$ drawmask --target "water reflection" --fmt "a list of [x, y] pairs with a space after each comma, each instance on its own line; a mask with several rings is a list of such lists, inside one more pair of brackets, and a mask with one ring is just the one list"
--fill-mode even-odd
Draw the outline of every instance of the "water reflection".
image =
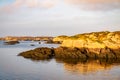
[[[40, 60], [34, 60], [26, 59], [22, 57], [17, 56], [19, 53], [25, 51], [33, 49], [39, 46], [40, 47], [45, 47], [43, 46], [52, 47], [56, 47], [59, 45], [51, 44], [40, 44], [36, 43], [35, 46], [30, 46], [31, 42], [21, 42], [20, 44], [12, 45], [2, 45], [1, 41], [0, 44], [0, 80], [97, 80], [120, 80], [120, 68], [119, 64], [120, 60], [95, 60], [77, 59], [66, 59], [64, 60], [60, 59], [56, 59]], [[87, 73], [92, 73], [95, 72], [95, 74], [89, 74]]]
[[64, 60], [66, 59], [56, 59], [57, 62], [62, 63], [64, 64], [64, 68], [67, 72], [81, 74], [87, 74], [94, 73], [100, 71], [110, 70], [112, 68], [117, 65], [120, 65], [120, 60], [116, 59], [118, 60], [112, 59], [107, 60], [105, 59], [91, 60], [76, 59], [73, 60], [69, 59]]

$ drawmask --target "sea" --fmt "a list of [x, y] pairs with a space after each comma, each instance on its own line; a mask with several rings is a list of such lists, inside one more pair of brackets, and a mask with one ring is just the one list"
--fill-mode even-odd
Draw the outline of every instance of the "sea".
[[104, 62], [98, 61], [100, 60], [85, 60], [87, 61], [81, 60], [72, 59], [67, 60], [55, 59], [54, 58], [49, 60], [35, 60], [27, 59], [17, 55], [22, 52], [40, 47], [49, 47], [49, 48], [53, 47], [55, 48], [60, 46], [60, 44], [46, 44], [43, 40], [40, 45], [38, 41], [20, 41], [20, 43], [19, 44], [11, 45], [6, 45], [5, 46], [4, 41], [0, 41], [0, 80], [120, 80], [120, 65], [119, 61], [117, 62], [114, 61], [110, 63]]

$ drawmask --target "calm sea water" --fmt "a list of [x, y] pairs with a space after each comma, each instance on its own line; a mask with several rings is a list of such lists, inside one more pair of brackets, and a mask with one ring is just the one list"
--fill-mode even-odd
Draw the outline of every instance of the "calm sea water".
[[[28, 50], [33, 49], [37, 47], [57, 47], [60, 45], [54, 44], [38, 44], [38, 42], [27, 41], [23, 41], [19, 43], [21, 44], [11, 45], [5, 45], [4, 46], [3, 41], [0, 41], [0, 80], [120, 80], [120, 66], [119, 62], [110, 64], [102, 63], [96, 60], [94, 61], [88, 61], [84, 63], [84, 62], [74, 60], [72, 61], [63, 61], [55, 59], [52, 59], [48, 61], [31, 61], [33, 60], [22, 58], [24, 57], [17, 56], [19, 53]], [[35, 44], [35, 46], [30, 46], [31, 44]]]

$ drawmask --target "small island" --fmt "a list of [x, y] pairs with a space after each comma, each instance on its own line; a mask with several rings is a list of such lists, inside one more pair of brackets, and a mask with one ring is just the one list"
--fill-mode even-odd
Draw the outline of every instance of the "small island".
[[72, 36], [59, 36], [54, 38], [53, 41], [57, 41], [61, 42], [61, 43], [60, 47], [56, 48], [50, 48], [42, 47], [31, 50], [24, 52], [20, 53], [19, 56], [24, 56], [22, 57], [29, 58], [34, 60], [49, 59], [53, 58], [64, 59], [120, 59], [120, 31], [108, 32], [110, 31], [103, 31], [99, 32], [93, 32], [89, 33], [79, 34]]

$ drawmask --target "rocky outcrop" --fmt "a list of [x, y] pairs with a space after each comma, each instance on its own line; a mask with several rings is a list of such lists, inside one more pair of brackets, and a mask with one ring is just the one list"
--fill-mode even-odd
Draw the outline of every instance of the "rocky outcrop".
[[55, 57], [56, 58], [70, 59], [77, 59], [81, 58], [82, 59], [86, 59], [88, 57], [86, 55], [81, 52], [78, 48], [70, 48], [64, 47], [61, 47], [54, 49]]
[[6, 45], [11, 45], [18, 44], [20, 42], [18, 41], [7, 41], [3, 43]]
[[0, 39], [1, 40], [5, 40], [2, 36]]
[[21, 53], [17, 56], [23, 56], [24, 58], [28, 58], [34, 60], [38, 60], [51, 59], [54, 55], [53, 51], [54, 53], [53, 49], [44, 47], [40, 48], [37, 48], [33, 50], [31, 50], [24, 52]]
[[62, 58], [67, 59], [65, 58], [76, 59], [74, 58], [79, 59], [84, 59], [88, 58], [91, 59], [89, 58], [96, 59], [112, 59], [110, 58], [115, 59], [119, 59], [120, 57], [120, 49], [116, 49], [104, 48], [101, 49], [97, 48], [92, 49], [90, 48], [74, 48], [62, 47], [58, 47], [60, 48], [56, 48], [54, 51], [55, 53], [55, 57], [58, 58]]
[[11, 41], [44, 41], [53, 40], [53, 37], [45, 36], [36, 37], [28, 36], [6, 36], [8, 37], [4, 37], [0, 39], [0, 40]]
[[115, 50], [120, 49], [120, 31], [112, 32], [104, 31], [106, 32], [94, 32], [90, 33], [80, 34], [74, 36], [70, 36], [70, 37], [64, 40], [63, 41], [62, 45], [60, 46], [67, 47], [71, 47], [84, 48], [89, 49], [89, 50], [94, 52], [98, 54], [102, 53], [99, 51], [101, 50], [96, 51], [96, 49], [103, 49], [108, 48], [112, 50], [112, 49]]
[[[56, 58], [61, 59], [84, 59], [82, 60], [86, 59], [84, 60], [89, 59], [120, 59], [120, 51], [119, 49], [115, 50], [117, 49], [113, 50], [108, 48], [98, 49], [81, 48], [74, 48], [62, 47], [54, 48], [50, 48], [40, 47], [42, 48], [37, 48], [33, 50], [31, 50], [24, 52], [20, 53], [19, 56], [23, 56], [23, 57], [37, 60], [46, 59]], [[99, 50], [100, 54], [96, 54], [96, 52], [98, 52]]]
[[[32, 50], [25, 52], [24, 52], [20, 54], [25, 54], [20, 56], [26, 57], [27, 54], [27, 57], [31, 58], [36, 59], [35, 57], [37, 57], [37, 59], [42, 58], [42, 57], [45, 58], [51, 58], [51, 56], [55, 58], [66, 59], [91, 59], [89, 58], [96, 59], [119, 59], [120, 57], [120, 31], [112, 32], [104, 31], [106, 32], [94, 32], [90, 33], [80, 34], [73, 36], [68, 37], [64, 39], [61, 45], [61, 47], [55, 48], [39, 48], [36, 50], [37, 49], [30, 51]], [[50, 53], [48, 54], [46, 54], [46, 51]], [[34, 57], [30, 55], [35, 55]]]

